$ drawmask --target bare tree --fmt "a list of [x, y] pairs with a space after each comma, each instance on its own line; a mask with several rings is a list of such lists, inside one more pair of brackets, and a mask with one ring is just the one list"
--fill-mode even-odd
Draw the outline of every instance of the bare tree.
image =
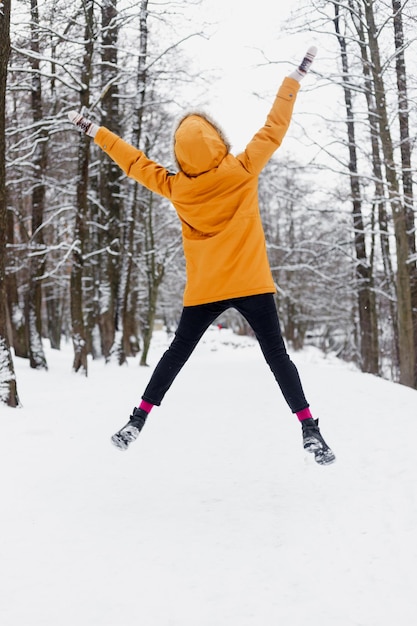
[[[102, 351], [105, 359], [109, 359], [112, 347], [114, 343], [117, 324], [116, 314], [120, 274], [121, 246], [121, 222], [123, 211], [123, 199], [121, 191], [121, 173], [116, 164], [105, 156], [101, 154], [99, 195], [100, 217], [99, 222], [104, 226], [100, 230], [100, 248], [106, 250], [105, 257], [100, 264], [99, 311], [99, 321]], [[118, 60], [118, 40], [120, 25], [118, 17], [117, 0], [109, 0], [101, 5], [101, 26], [102, 30], [101, 47], [101, 80], [102, 92], [100, 104], [103, 125], [111, 128], [116, 134], [120, 134], [119, 95], [118, 79], [119, 75]]]
[[38, 4], [37, 0], [31, 0], [31, 55], [30, 59], [32, 83], [31, 88], [31, 106], [36, 135], [35, 139], [36, 147], [32, 158], [35, 177], [32, 189], [32, 215], [31, 234], [29, 244], [29, 282], [26, 294], [26, 314], [28, 335], [29, 357], [31, 367], [37, 369], [48, 369], [42, 343], [42, 317], [41, 313], [42, 301], [42, 287], [41, 278], [44, 272], [45, 262], [45, 249], [42, 226], [45, 207], [45, 187], [44, 180], [47, 164], [47, 135], [43, 121], [42, 92], [42, 84], [40, 71], [39, 18]]
[[[119, 364], [123, 364], [130, 353], [132, 329], [136, 328], [137, 317], [135, 295], [130, 294], [133, 261], [135, 254], [135, 240], [134, 233], [136, 218], [141, 200], [139, 196], [145, 192], [137, 185], [129, 185], [130, 195], [126, 202], [122, 245], [123, 249], [123, 256], [121, 261], [120, 274], [118, 289], [116, 317], [117, 321], [117, 330], [111, 351], [111, 355], [115, 358]], [[137, 69], [137, 87], [136, 102], [133, 113], [134, 119], [132, 136], [133, 142], [136, 146], [141, 146], [144, 113], [148, 74], [147, 70], [148, 54], [148, 0], [141, 0], [139, 16], [139, 49]]]
[[5, 264], [6, 238], [7, 230], [6, 226], [7, 220], [6, 181], [5, 158], [5, 101], [8, 61], [10, 53], [10, 0], [4, 0], [0, 6], [0, 402], [12, 407], [19, 406], [16, 380], [7, 331], [7, 314], [5, 280]]
[[414, 386], [415, 368], [415, 360], [411, 294], [410, 275], [408, 266], [409, 250], [409, 237], [407, 233], [407, 213], [404, 205], [401, 200], [398, 175], [394, 153], [394, 146], [390, 128], [388, 111], [378, 39], [378, 32], [375, 21], [374, 7], [375, 3], [367, 0], [363, 4], [368, 38], [367, 45], [369, 46], [372, 78], [378, 116], [377, 117], [381, 146], [383, 153], [388, 195], [390, 201], [394, 227], [396, 246], [397, 268], [397, 295], [399, 352], [400, 370], [400, 382], [408, 386]]
[[330, 193], [327, 199], [318, 193], [320, 184], [311, 179], [310, 170], [295, 160], [280, 160], [279, 155], [267, 165], [260, 179], [259, 197], [270, 262], [277, 289], [277, 300], [285, 337], [295, 349], [302, 349], [308, 342], [327, 352], [332, 351], [349, 360], [357, 361], [357, 349], [353, 339], [357, 325], [352, 313], [357, 299], [351, 238], [351, 218], [348, 211], [334, 211], [335, 200]]
[[341, 32], [340, 25], [340, 7], [338, 3], [334, 3], [335, 16], [334, 23], [341, 54], [343, 87], [345, 102], [349, 157], [349, 174], [351, 190], [354, 242], [354, 246], [357, 260], [356, 269], [360, 334], [361, 366], [364, 372], [379, 374], [378, 353], [378, 332], [375, 297], [373, 289], [372, 268], [367, 255], [364, 224], [362, 213], [362, 204], [360, 182], [360, 178], [358, 170], [357, 145], [355, 130], [353, 103], [349, 74], [348, 59], [345, 38]]
[[[79, 138], [78, 155], [78, 169], [76, 193], [76, 216], [74, 237], [73, 258], [71, 273], [71, 306], [72, 336], [74, 351], [73, 370], [87, 375], [88, 368], [87, 361], [87, 339], [84, 319], [83, 296], [83, 281], [84, 251], [86, 243], [87, 231], [89, 172], [90, 150], [91, 140], [82, 134]], [[90, 87], [92, 68], [92, 60], [94, 48], [94, 5], [93, 0], [87, 0], [84, 5], [85, 23], [84, 39], [85, 43], [81, 72], [80, 105], [81, 111], [85, 106], [88, 110], [90, 102]]]
[[[364, 92], [367, 104], [369, 131], [370, 136], [373, 179], [375, 189], [372, 214], [377, 213], [377, 218], [384, 277], [382, 293], [386, 293], [390, 315], [385, 317], [393, 338], [392, 345], [389, 351], [391, 355], [392, 372], [399, 369], [398, 330], [396, 300], [396, 288], [390, 243], [389, 220], [387, 209], [387, 200], [384, 187], [384, 177], [382, 169], [382, 156], [380, 148], [379, 129], [374, 91], [372, 86], [371, 63], [369, 57], [369, 51], [366, 45], [359, 45], [364, 81]], [[349, 6], [352, 17], [360, 42], [365, 42], [364, 20], [355, 18], [358, 6], [354, 4], [353, 0], [349, 0]], [[374, 223], [373, 232], [376, 227]]]
[[[346, 146], [349, 151], [348, 169], [351, 182], [350, 199], [352, 203], [361, 202], [362, 224], [356, 220], [353, 233], [356, 251], [362, 246], [365, 273], [369, 279], [370, 312], [365, 315], [372, 319], [373, 328], [378, 327], [379, 372], [383, 375], [391, 374], [394, 380], [410, 386], [416, 386], [416, 335], [414, 331], [416, 310], [414, 278], [416, 274], [415, 215], [412, 174], [413, 168], [410, 131], [414, 109], [408, 101], [405, 55], [408, 46], [415, 45], [416, 40], [405, 16], [413, 17], [410, 3], [377, 2], [373, 0], [316, 0], [309, 8], [310, 27], [315, 30], [335, 34], [341, 44], [343, 35], [342, 73], [326, 73], [329, 81], [342, 87], [348, 112], [348, 123], [344, 138], [338, 135], [330, 137], [326, 147], [319, 137], [320, 148], [333, 162], [333, 170], [343, 177], [346, 171], [340, 169], [340, 144]], [[344, 33], [335, 33], [335, 27], [343, 17]], [[306, 15], [304, 11], [296, 27], [305, 26]], [[331, 126], [336, 133], [340, 120], [338, 114]], [[355, 119], [349, 108], [355, 105]], [[408, 28], [408, 36], [404, 35], [402, 27]]]
[[394, 35], [396, 57], [396, 70], [399, 124], [401, 161], [401, 173], [406, 230], [408, 235], [408, 267], [410, 279], [412, 314], [414, 337], [414, 353], [415, 357], [414, 368], [414, 385], [417, 389], [417, 278], [416, 231], [414, 212], [413, 174], [411, 157], [413, 140], [410, 134], [409, 109], [406, 65], [404, 53], [406, 45], [403, 28], [402, 13], [402, 4], [400, 0], [392, 0]]

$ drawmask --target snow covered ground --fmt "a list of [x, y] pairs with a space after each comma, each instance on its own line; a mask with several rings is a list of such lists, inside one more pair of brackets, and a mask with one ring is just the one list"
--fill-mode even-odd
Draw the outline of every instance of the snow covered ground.
[[[321, 468], [302, 450], [300, 427], [287, 408], [255, 342], [236, 337], [226, 330], [211, 329], [167, 396], [162, 407], [154, 409], [140, 437], [127, 452], [120, 452], [109, 443], [110, 435], [126, 421], [133, 405], [137, 403], [151, 370], [139, 367], [136, 359], [124, 368], [91, 361], [87, 380], [71, 373], [71, 346], [59, 352], [47, 350], [49, 373], [32, 371], [26, 361], [15, 359], [22, 409], [0, 408], [1, 432], [0, 473], [0, 623], [4, 626], [255, 626], [410, 626], [416, 623], [417, 493], [416, 481], [417, 392], [359, 372], [312, 349], [294, 354], [313, 413], [321, 419], [322, 432], [338, 456], [335, 465]], [[154, 366], [168, 340], [162, 331], [155, 336], [150, 361]]]

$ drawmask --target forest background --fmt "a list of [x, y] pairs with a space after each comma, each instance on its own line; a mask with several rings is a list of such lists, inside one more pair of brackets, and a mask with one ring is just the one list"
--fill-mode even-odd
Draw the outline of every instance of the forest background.
[[[0, 402], [12, 406], [20, 405], [12, 355], [29, 359], [31, 368], [48, 369], [44, 343], [59, 351], [62, 341], [73, 341], [73, 370], [86, 377], [89, 357], [124, 364], [128, 357], [138, 356], [140, 365], [146, 365], [153, 329], [160, 324], [173, 331], [181, 310], [184, 273], [180, 225], [171, 204], [130, 180], [86, 137], [73, 130], [67, 119], [68, 110], [82, 110], [97, 123], [106, 126], [173, 171], [172, 133], [176, 120], [187, 110], [205, 109], [228, 130], [237, 153], [263, 123], [281, 79], [297, 65], [309, 44], [316, 43], [320, 53], [309, 76], [304, 80], [287, 139], [261, 175], [259, 197], [270, 260], [277, 287], [277, 304], [285, 338], [295, 350], [311, 344], [355, 363], [365, 371], [417, 389], [417, 263], [415, 227], [416, 55], [417, 0], [295, 1], [287, 4], [286, 12], [265, 0], [254, 6], [234, 2], [119, 0], [29, 0], [4, 0], [0, 2]], [[230, 310], [220, 321], [239, 333], [251, 333], [243, 320]], [[232, 63], [240, 58], [240, 72]]]

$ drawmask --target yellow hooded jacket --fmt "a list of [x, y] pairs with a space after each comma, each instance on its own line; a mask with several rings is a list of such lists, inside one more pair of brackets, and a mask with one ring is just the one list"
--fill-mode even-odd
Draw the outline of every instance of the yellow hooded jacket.
[[268, 260], [264, 234], [258, 206], [258, 178], [261, 171], [281, 143], [290, 123], [299, 83], [291, 78], [285, 78], [278, 92], [265, 124], [255, 135], [241, 154], [233, 156], [218, 130], [203, 115], [191, 114], [183, 119], [176, 131], [174, 150], [181, 171], [173, 175], [166, 169], [104, 127], [100, 127], [94, 140], [121, 168], [125, 173], [152, 191], [169, 199], [181, 220], [187, 279], [184, 295], [184, 307], [239, 297], [276, 292]]

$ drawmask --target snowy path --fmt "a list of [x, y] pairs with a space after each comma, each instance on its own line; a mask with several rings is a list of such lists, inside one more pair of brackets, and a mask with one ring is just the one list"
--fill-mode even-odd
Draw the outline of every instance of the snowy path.
[[[0, 408], [2, 435], [0, 462], [2, 512], [0, 518], [0, 623], [4, 626], [246, 626], [411, 626], [416, 620], [417, 503], [415, 442], [417, 438], [417, 392], [359, 373], [312, 350], [294, 356], [314, 413], [321, 418], [322, 432], [337, 454], [337, 463], [325, 468], [317, 466], [302, 450], [300, 428], [283, 401], [256, 345], [246, 339], [238, 349], [228, 345], [229, 332], [211, 330], [159, 409], [154, 410], [139, 440], [124, 454], [109, 445], [109, 435], [123, 424], [151, 372], [135, 363], [123, 368], [91, 362], [87, 381], [70, 374], [71, 351], [48, 352], [50, 372], [31, 372], [26, 362], [17, 359], [16, 367], [23, 410]], [[164, 336], [159, 334], [152, 350], [152, 365], [161, 353]]]

